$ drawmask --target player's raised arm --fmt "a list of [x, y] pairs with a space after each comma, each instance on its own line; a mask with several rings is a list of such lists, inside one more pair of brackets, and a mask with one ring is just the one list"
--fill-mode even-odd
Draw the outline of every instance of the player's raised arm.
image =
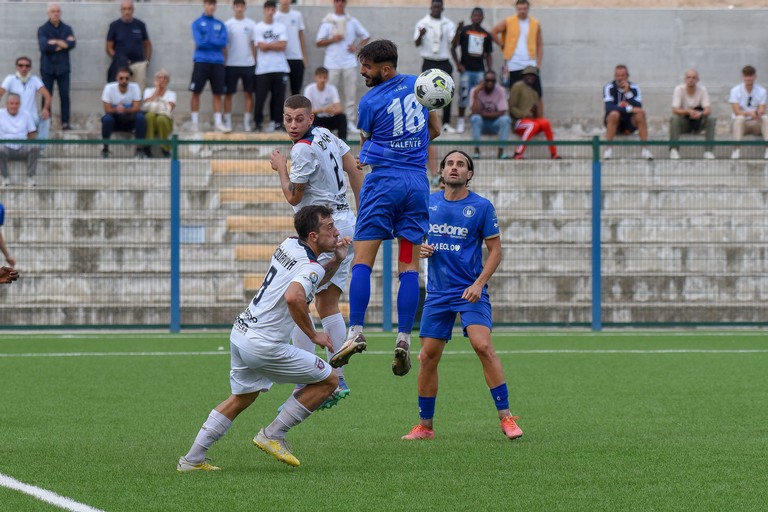
[[287, 158], [278, 148], [272, 151], [270, 160], [271, 166], [278, 174], [281, 184], [281, 189], [287, 201], [293, 206], [297, 205], [301, 201], [303, 197], [306, 184], [302, 183], [294, 183], [290, 181], [287, 165]]
[[428, 125], [430, 140], [433, 140], [441, 135], [442, 127], [438, 119], [436, 110], [429, 111], [428, 120]]

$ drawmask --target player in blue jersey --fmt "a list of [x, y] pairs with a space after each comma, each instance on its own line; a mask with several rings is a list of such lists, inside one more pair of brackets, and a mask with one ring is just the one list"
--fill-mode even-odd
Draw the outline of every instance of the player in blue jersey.
[[347, 363], [351, 355], [364, 349], [363, 325], [370, 296], [370, 276], [381, 241], [397, 237], [399, 242], [398, 268], [400, 283], [397, 300], [398, 330], [393, 368], [395, 375], [404, 376], [410, 369], [410, 336], [419, 299], [418, 266], [419, 247], [428, 229], [428, 209], [429, 183], [426, 172], [429, 141], [440, 135], [440, 126], [435, 112], [430, 112], [418, 102], [414, 93], [415, 76], [397, 73], [398, 54], [396, 44], [387, 40], [376, 40], [363, 47], [358, 54], [360, 72], [370, 90], [360, 101], [358, 112], [358, 127], [361, 133], [360, 164], [371, 166], [371, 172], [364, 178], [354, 239], [354, 256], [350, 289], [350, 326], [348, 339], [329, 362], [336, 367]]
[[[494, 207], [488, 200], [469, 190], [467, 186], [474, 173], [472, 159], [463, 151], [452, 151], [445, 156], [440, 165], [440, 172], [445, 182], [445, 189], [430, 195], [429, 214], [429, 231], [427, 242], [421, 246], [420, 257], [429, 257], [427, 295], [422, 313], [420, 338], [422, 344], [418, 377], [418, 401], [420, 421], [402, 440], [434, 439], [433, 420], [438, 384], [438, 365], [447, 342], [451, 339], [456, 315], [460, 314], [463, 331], [481, 361], [485, 378], [498, 412], [502, 431], [511, 440], [523, 435], [510, 412], [507, 387], [503, 368], [491, 342], [492, 310], [487, 289], [487, 283], [501, 262], [502, 249], [497, 218]], [[488, 256], [483, 264], [483, 242], [488, 250]]]

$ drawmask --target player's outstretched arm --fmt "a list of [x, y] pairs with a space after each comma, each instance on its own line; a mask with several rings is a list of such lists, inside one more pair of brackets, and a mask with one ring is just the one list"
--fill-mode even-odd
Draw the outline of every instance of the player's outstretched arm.
[[10, 283], [17, 280], [19, 276], [18, 271], [11, 267], [4, 266], [0, 268], [0, 283], [5, 284]]
[[430, 140], [434, 140], [436, 138], [440, 136], [442, 128], [437, 116], [437, 111], [434, 110], [429, 112], [428, 121], [428, 127], [430, 136]]
[[502, 257], [502, 249], [500, 236], [496, 236], [485, 240], [488, 251], [488, 255], [484, 264], [482, 271], [473, 284], [464, 291], [462, 298], [472, 303], [477, 302], [481, 297], [483, 288], [489, 280], [500, 264]]
[[281, 189], [287, 201], [293, 206], [297, 205], [303, 198], [305, 188], [305, 184], [301, 183], [292, 183], [289, 177], [287, 165], [287, 158], [278, 148], [272, 151], [270, 159], [271, 166], [278, 174], [281, 184]]
[[356, 206], [356, 211], [359, 211], [360, 201], [360, 192], [363, 181], [363, 174], [361, 168], [358, 167], [356, 159], [349, 150], [342, 158], [342, 164], [343, 170], [347, 173], [349, 184], [354, 194]]
[[333, 352], [333, 346], [332, 342], [327, 334], [316, 331], [311, 319], [304, 289], [300, 284], [293, 282], [289, 286], [284, 296], [290, 313], [293, 320], [296, 324], [308, 337], [313, 343], [329, 349]]

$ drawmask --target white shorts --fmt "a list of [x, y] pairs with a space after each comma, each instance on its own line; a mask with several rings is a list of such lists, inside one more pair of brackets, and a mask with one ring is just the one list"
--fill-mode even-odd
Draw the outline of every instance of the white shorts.
[[230, 341], [231, 360], [230, 381], [232, 394], [238, 395], [255, 392], [267, 392], [274, 383], [289, 383], [312, 384], [325, 380], [333, 370], [328, 363], [313, 354], [283, 342], [268, 341], [263, 339], [258, 332], [252, 329], [242, 328], [235, 324], [232, 331]]
[[[347, 256], [342, 262], [333, 277], [325, 284], [317, 289], [317, 293], [323, 291], [332, 284], [338, 287], [344, 294], [347, 290], [347, 285], [350, 273], [351, 263], [354, 257], [353, 245], [350, 245]], [[354, 213], [350, 210], [334, 212], [333, 216], [335, 225], [339, 231], [341, 237], [349, 236], [351, 238], [354, 236], [356, 217]], [[323, 253], [318, 256], [318, 262], [323, 266], [333, 257], [333, 253]]]

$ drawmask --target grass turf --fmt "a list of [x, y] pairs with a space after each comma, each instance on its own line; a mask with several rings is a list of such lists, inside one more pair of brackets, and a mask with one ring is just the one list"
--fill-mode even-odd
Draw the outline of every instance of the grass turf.
[[[392, 335], [369, 334], [369, 352], [353, 357], [346, 373], [353, 394], [336, 407], [316, 413], [288, 436], [302, 467], [289, 468], [252, 447], [250, 440], [271, 419], [292, 388], [283, 384], [262, 395], [208, 454], [223, 472], [177, 474], [175, 461], [185, 453], [209, 411], [229, 394], [228, 371], [228, 333], [182, 334], [0, 334], [1, 415], [0, 420], [0, 473], [107, 511], [380, 510], [435, 511], [764, 510], [768, 499], [768, 429], [765, 410], [768, 403], [768, 334], [760, 332], [710, 333], [557, 333], [494, 333], [494, 343], [504, 365], [510, 389], [512, 409], [526, 435], [513, 443], [503, 438], [478, 360], [460, 336], [450, 343], [440, 367], [441, 387], [437, 402], [434, 441], [408, 443], [399, 439], [417, 420], [415, 342], [413, 371], [402, 379], [390, 374]], [[0, 486], [0, 510], [45, 511], [58, 509]], [[51, 353], [111, 353], [115, 355], [59, 357]], [[170, 352], [177, 355], [127, 355], [144, 352]], [[5, 354], [45, 354], [10, 358]], [[217, 352], [208, 356], [181, 352]]]

